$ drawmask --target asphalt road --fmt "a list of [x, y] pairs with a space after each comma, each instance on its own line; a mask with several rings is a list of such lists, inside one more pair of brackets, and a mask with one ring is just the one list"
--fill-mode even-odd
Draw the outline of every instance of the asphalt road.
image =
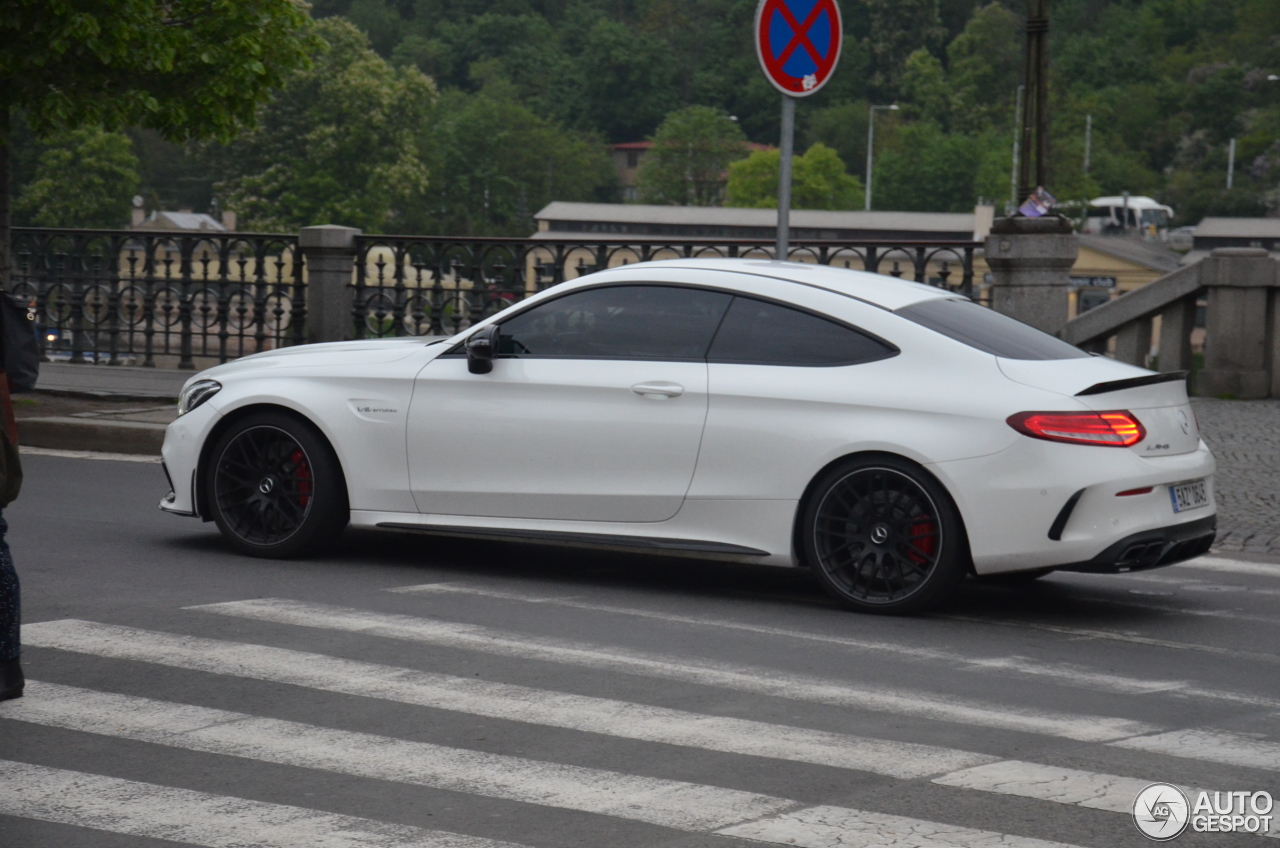
[[[835, 609], [802, 572], [530, 546], [348, 532], [340, 548], [313, 562], [271, 562], [234, 556], [209, 525], [162, 514], [154, 507], [165, 488], [158, 464], [28, 456], [26, 490], [5, 515], [24, 588], [27, 698], [0, 704], [0, 845], [4, 848], [137, 848], [181, 844], [312, 848], [738, 846], [754, 845], [1047, 848], [1046, 842], [1101, 848], [1147, 844], [1128, 813], [1138, 789], [1154, 781], [1220, 791], [1280, 790], [1280, 565], [1244, 553], [1135, 576], [1053, 575], [1022, 589], [969, 583], [945, 612], [911, 619], [862, 616]], [[1187, 833], [1180, 845], [1253, 845], [1257, 836]]]

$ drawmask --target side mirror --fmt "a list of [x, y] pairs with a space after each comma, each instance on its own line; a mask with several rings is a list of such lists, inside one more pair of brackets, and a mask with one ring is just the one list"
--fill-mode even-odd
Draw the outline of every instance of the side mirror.
[[483, 374], [490, 373], [493, 368], [493, 360], [497, 351], [499, 331], [499, 326], [495, 324], [487, 327], [469, 337], [465, 345], [469, 372], [475, 374]]

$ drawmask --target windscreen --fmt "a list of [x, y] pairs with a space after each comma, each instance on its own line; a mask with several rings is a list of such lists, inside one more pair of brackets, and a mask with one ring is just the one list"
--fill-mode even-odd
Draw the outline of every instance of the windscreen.
[[1090, 355], [1063, 341], [1005, 315], [967, 300], [941, 298], [922, 302], [896, 310], [896, 314], [976, 349], [1004, 358], [1022, 360], [1059, 360], [1075, 358], [1086, 358]]

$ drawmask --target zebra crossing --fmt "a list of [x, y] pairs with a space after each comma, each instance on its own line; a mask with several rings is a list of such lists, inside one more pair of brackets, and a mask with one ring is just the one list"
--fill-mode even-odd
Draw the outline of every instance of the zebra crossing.
[[[985, 655], [717, 617], [666, 612], [621, 603], [453, 581], [388, 587], [398, 604], [465, 596], [476, 603], [583, 612], [675, 624], [697, 633], [737, 633], [914, 663], [937, 676], [937, 686], [913, 688], [634, 647], [459, 620], [438, 604], [410, 613], [281, 597], [262, 597], [186, 606], [155, 628], [63, 617], [27, 625], [23, 641], [51, 661], [66, 657], [70, 671], [30, 680], [25, 698], [0, 704], [0, 730], [11, 739], [42, 733], [78, 734], [101, 751], [121, 750], [135, 760], [184, 757], [237, 761], [243, 770], [283, 769], [295, 788], [321, 784], [320, 774], [378, 793], [414, 792], [430, 807], [461, 797], [477, 815], [452, 816], [446, 828], [425, 827], [421, 816], [356, 815], [327, 796], [305, 805], [263, 796], [246, 783], [210, 791], [138, 774], [41, 762], [37, 750], [15, 758], [0, 751], [0, 815], [131, 837], [199, 846], [285, 848], [558, 848], [562, 845], [743, 846], [753, 844], [919, 848], [1093, 848], [1142, 843], [1128, 817], [1137, 792], [1154, 781], [1217, 789], [1280, 789], [1280, 737], [1273, 730], [1280, 703], [1264, 695], [1180, 679], [1008, 655]], [[1074, 708], [1073, 697], [1053, 706], [1012, 704], [994, 688], [984, 699], [949, 691], [944, 675], [957, 668], [995, 680], [1049, 681], [1062, 692], [1101, 694], [1101, 703], [1178, 701], [1255, 711], [1263, 734], [1237, 726], [1175, 726], [1158, 718]], [[430, 738], [441, 715], [499, 723], [510, 739], [574, 739], [573, 749], [530, 743], [527, 750], [492, 751], [467, 740]], [[173, 682], [163, 698], [71, 680], [85, 660], [121, 663]], [[248, 681], [290, 692], [293, 718], [248, 699], [235, 710], [202, 702], [209, 678], [234, 687]], [[546, 674], [542, 685], [530, 685], [525, 669], [571, 670], [578, 680], [607, 676], [635, 681], [635, 700], [582, 693]], [[305, 704], [338, 696], [401, 716], [372, 725]], [[487, 672], [468, 675], [431, 668], [432, 650], [474, 658]], [[490, 817], [529, 818], [538, 810], [554, 811], [562, 831], [491, 825]], [[387, 644], [422, 649], [424, 663], [388, 664], [371, 655]], [[1255, 580], [1280, 577], [1280, 570], [1243, 562], [1237, 572]], [[926, 816], [884, 800], [895, 793], [919, 799]], [[930, 741], [901, 738], [928, 724], [944, 729]], [[647, 766], [639, 752], [661, 751], [670, 768]], [[1221, 575], [1234, 561], [1214, 558], [1204, 570]], [[838, 730], [809, 712], [847, 716]], [[774, 704], [767, 719], [741, 705]], [[222, 622], [237, 626], [217, 636], [199, 635]], [[1187, 835], [1189, 844], [1210, 844], [1211, 834]], [[867, 732], [898, 724], [898, 734]]]

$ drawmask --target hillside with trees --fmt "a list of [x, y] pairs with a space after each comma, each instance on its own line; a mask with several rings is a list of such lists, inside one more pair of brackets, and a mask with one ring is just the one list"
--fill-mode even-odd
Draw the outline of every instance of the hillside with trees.
[[[179, 149], [127, 128], [141, 192], [152, 205], [207, 207], [212, 199], [240, 212], [244, 226], [292, 227], [330, 219], [382, 231], [525, 235], [533, 228], [531, 216], [547, 200], [618, 200], [605, 144], [655, 138], [655, 162], [641, 187], [644, 199], [669, 203], [770, 204], [768, 151], [751, 152], [747, 142], [777, 144], [780, 100], [759, 72], [750, 38], [754, 0], [318, 0], [311, 9], [329, 49], [308, 69], [297, 69], [260, 113], [258, 128], [224, 148], [208, 143]], [[1051, 160], [1049, 189], [1062, 200], [1128, 191], [1153, 195], [1177, 209], [1179, 223], [1195, 223], [1205, 215], [1280, 215], [1280, 0], [1057, 0], [1051, 4]], [[962, 0], [842, 0], [846, 42], [839, 69], [824, 91], [799, 103], [797, 153], [810, 152], [814, 202], [829, 208], [860, 208], [869, 104], [900, 104], [900, 111], [876, 113], [875, 208], [962, 212], [984, 197], [1002, 207], [1009, 199], [1015, 98], [1020, 79], [1023, 3]], [[50, 170], [63, 160], [17, 130], [15, 136], [15, 214], [30, 223], [48, 220]], [[104, 139], [82, 135], [111, 185], [130, 186], [130, 161]], [[685, 184], [656, 166], [680, 147], [700, 159]], [[1226, 188], [1229, 143], [1236, 138], [1234, 188]], [[75, 214], [98, 222], [107, 202]], [[1086, 119], [1092, 123], [1089, 169], [1085, 169]], [[736, 172], [738, 188], [720, 183]]]

